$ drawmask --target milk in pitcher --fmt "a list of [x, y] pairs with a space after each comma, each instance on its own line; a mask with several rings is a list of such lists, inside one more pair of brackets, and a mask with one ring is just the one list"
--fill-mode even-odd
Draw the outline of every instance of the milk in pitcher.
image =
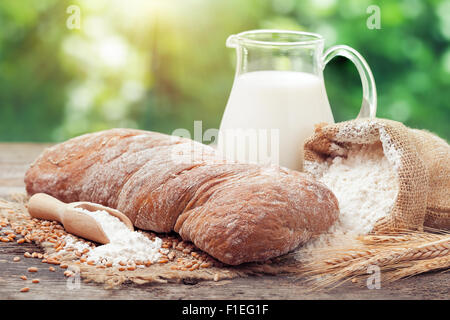
[[[221, 137], [217, 146], [229, 160], [235, 160], [240, 148], [252, 152], [256, 151], [254, 141], [239, 141], [243, 143], [251, 143], [251, 146], [244, 146], [231, 142], [229, 138], [233, 136], [225, 133], [233, 131], [239, 135], [244, 131], [248, 134], [252, 132], [259, 133], [257, 148], [267, 148], [262, 144], [270, 143], [270, 156], [272, 160], [276, 159], [279, 165], [296, 170], [302, 170], [303, 148], [304, 140], [314, 133], [314, 125], [321, 122], [333, 123], [334, 121], [326, 93], [323, 78], [310, 73], [290, 71], [255, 71], [241, 74], [236, 77], [233, 86], [220, 126]], [[261, 139], [261, 133], [271, 135], [275, 134], [275, 141], [269, 137], [267, 140]], [[244, 161], [254, 157], [247, 153], [247, 159], [238, 159]]]

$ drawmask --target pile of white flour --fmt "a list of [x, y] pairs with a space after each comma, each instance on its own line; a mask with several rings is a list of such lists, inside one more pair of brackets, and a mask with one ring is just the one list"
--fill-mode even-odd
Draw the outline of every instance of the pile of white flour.
[[397, 175], [395, 168], [385, 156], [381, 145], [355, 145], [349, 151], [347, 157], [336, 157], [328, 162], [325, 168], [312, 173], [317, 179], [333, 191], [339, 202], [340, 214], [338, 221], [332, 226], [327, 234], [323, 235], [307, 244], [305, 248], [309, 249], [330, 244], [336, 245], [342, 239], [342, 235], [353, 236], [368, 234], [379, 219], [388, 215], [393, 207], [399, 190]]
[[84, 242], [75, 240], [73, 236], [67, 236], [65, 240], [66, 242], [65, 249], [72, 248], [82, 252], [85, 249], [89, 249], [85, 256], [88, 261], [94, 261], [96, 265], [110, 263], [114, 266], [118, 266], [120, 262], [130, 264], [139, 261], [145, 262], [147, 261], [156, 262], [161, 256], [160, 251], [162, 243], [161, 239], [156, 237], [153, 241], [140, 232], [132, 231], [126, 227], [126, 225], [117, 218], [102, 210], [93, 212], [80, 208], [76, 208], [77, 211], [84, 213], [94, 218], [100, 224], [110, 241], [108, 244], [103, 245], [91, 248]]

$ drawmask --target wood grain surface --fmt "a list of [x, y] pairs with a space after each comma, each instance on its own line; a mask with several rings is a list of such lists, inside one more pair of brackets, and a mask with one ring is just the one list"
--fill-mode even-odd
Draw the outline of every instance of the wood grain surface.
[[[41, 251], [39, 247], [32, 244], [0, 243], [0, 299], [156, 299], [313, 299], [448, 299], [450, 288], [450, 273], [444, 273], [440, 272], [421, 275], [389, 284], [381, 283], [381, 288], [370, 290], [362, 283], [356, 284], [348, 283], [327, 292], [310, 292], [303, 280], [294, 278], [290, 276], [263, 276], [243, 278], [216, 282], [195, 282], [172, 284], [149, 284], [145, 285], [125, 284], [118, 288], [106, 290], [102, 285], [78, 282], [73, 279], [67, 280], [63, 275], [63, 270], [57, 267], [55, 272], [49, 272], [49, 265], [41, 263], [39, 259], [25, 258], [23, 255], [25, 251]], [[6, 197], [11, 193], [24, 191], [23, 176], [28, 166], [47, 145], [39, 144], [10, 144], [0, 143], [0, 197]], [[38, 267], [38, 273], [31, 273], [26, 270], [30, 267]], [[22, 287], [29, 287], [30, 291], [25, 293], [19, 292]], [[30, 282], [37, 277], [41, 283], [35, 284]], [[12, 260], [16, 256], [21, 258], [17, 263]], [[28, 276], [28, 280], [21, 280], [22, 275]]]

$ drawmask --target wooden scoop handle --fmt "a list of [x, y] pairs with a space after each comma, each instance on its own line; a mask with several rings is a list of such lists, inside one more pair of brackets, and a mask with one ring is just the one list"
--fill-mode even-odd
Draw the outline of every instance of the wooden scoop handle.
[[35, 218], [43, 219], [48, 220], [54, 220], [63, 223], [63, 213], [67, 205], [55, 198], [43, 193], [38, 193], [31, 197], [28, 203], [28, 210], [31, 216]]

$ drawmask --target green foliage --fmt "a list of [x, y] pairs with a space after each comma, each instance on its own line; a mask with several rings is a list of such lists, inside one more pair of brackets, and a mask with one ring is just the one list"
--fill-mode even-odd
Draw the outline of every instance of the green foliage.
[[[68, 1], [46, 0], [1, 0], [0, 5], [0, 141], [60, 141], [87, 132], [115, 127], [132, 127], [169, 133], [180, 127], [192, 130], [194, 120], [203, 120], [203, 128], [218, 128], [234, 78], [235, 52], [224, 45], [228, 35], [251, 29], [266, 28], [305, 30], [321, 33], [326, 39], [326, 45], [346, 44], [355, 48], [366, 58], [375, 76], [378, 94], [378, 116], [401, 121], [410, 126], [428, 129], [450, 140], [450, 0], [434, 1], [406, 0], [402, 1], [320, 0], [171, 0], [80, 0]], [[325, 69], [325, 83], [336, 121], [355, 118], [361, 104], [361, 87], [359, 77], [353, 65], [345, 59], [336, 58]], [[365, 24], [369, 15], [366, 10], [373, 3], [381, 8], [381, 29], [370, 30]], [[66, 10], [71, 3], [81, 7], [81, 29], [70, 29], [65, 25], [69, 15]]]

